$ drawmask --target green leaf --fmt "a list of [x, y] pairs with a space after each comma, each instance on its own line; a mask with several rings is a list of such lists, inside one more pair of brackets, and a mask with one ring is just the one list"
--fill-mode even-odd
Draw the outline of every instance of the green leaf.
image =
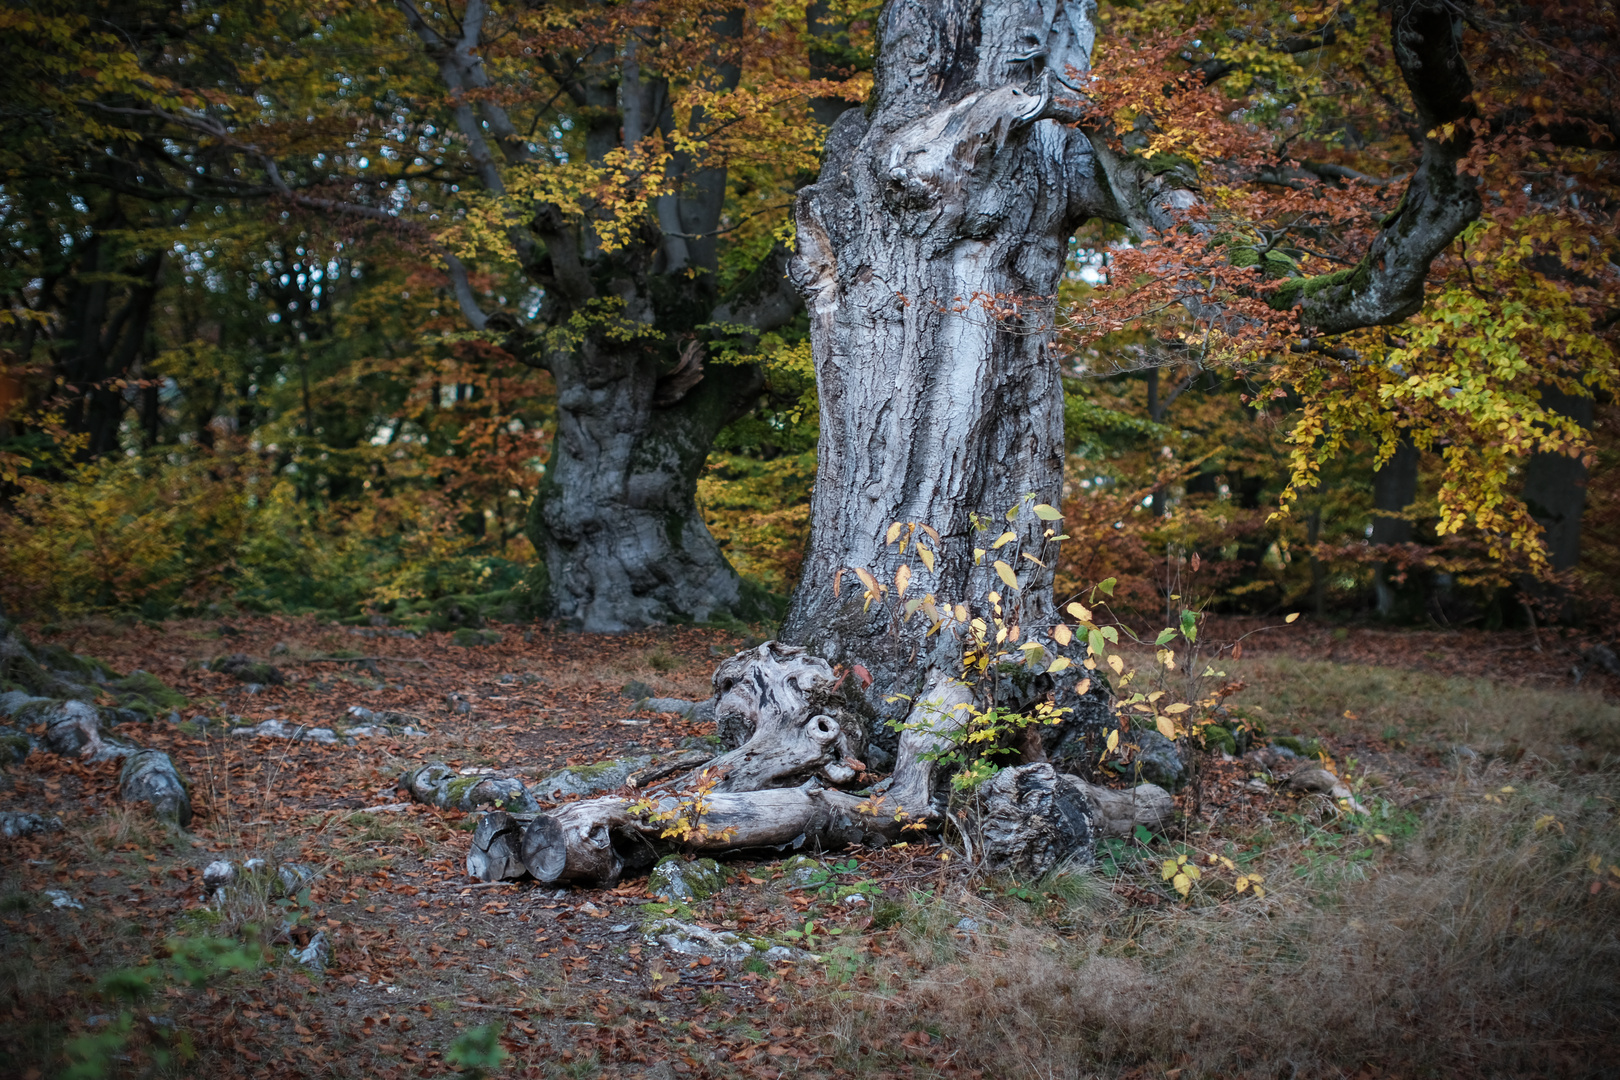
[[1166, 644], [1173, 639], [1177, 631], [1173, 628], [1165, 628], [1159, 632], [1155, 641], [1156, 645], [1161, 646]]
[[1112, 597], [1117, 583], [1117, 578], [1111, 577], [1098, 583], [1096, 588], [1106, 595]]
[[1093, 628], [1088, 633], [1088, 644], [1090, 652], [1094, 656], [1101, 657], [1106, 650], [1106, 643], [1101, 633], [1098, 629]]
[[1190, 642], [1195, 642], [1197, 631], [1196, 625], [1197, 617], [1195, 612], [1184, 609], [1181, 615], [1180, 625], [1181, 633]]
[[1102, 637], [1111, 643], [1118, 644], [1119, 640], [1119, 636], [1118, 629], [1114, 626], [1104, 626], [1099, 629]]
[[1048, 521], [1057, 521], [1062, 519], [1062, 513], [1050, 505], [1042, 503], [1034, 506], [1033, 509], [1035, 513], [1041, 520]]

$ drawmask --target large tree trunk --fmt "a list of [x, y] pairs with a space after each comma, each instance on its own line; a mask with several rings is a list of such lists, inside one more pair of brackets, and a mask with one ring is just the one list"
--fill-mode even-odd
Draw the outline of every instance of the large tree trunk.
[[[982, 604], [993, 590], [1007, 593], [1009, 616], [1029, 633], [1044, 634], [1054, 615], [1046, 524], [1031, 511], [1032, 503], [1062, 501], [1062, 388], [1058, 366], [1047, 350], [1057, 289], [1071, 232], [1088, 216], [1113, 212], [1083, 133], [1046, 118], [1055, 82], [1036, 75], [1089, 67], [1094, 4], [1065, 0], [1046, 6], [1004, 1], [901, 0], [884, 7], [873, 108], [842, 115], [829, 136], [820, 182], [802, 191], [797, 205], [798, 253], [791, 271], [807, 298], [821, 407], [821, 431], [809, 550], [782, 637], [836, 661], [860, 661], [875, 677], [874, 705], [893, 720], [909, 710], [894, 694], [915, 695], [949, 660], [950, 636], [938, 656], [930, 656], [923, 619], [897, 626], [884, 604], [864, 610], [863, 590], [844, 568], [865, 568], [891, 589], [902, 558], [885, 536], [892, 522], [921, 522], [939, 531], [938, 559], [932, 571], [914, 563], [908, 595]], [[1022, 586], [1015, 592], [1000, 583], [988, 557], [976, 565], [973, 553], [1008, 528], [1019, 534], [1018, 548], [1048, 565], [1012, 557]]]

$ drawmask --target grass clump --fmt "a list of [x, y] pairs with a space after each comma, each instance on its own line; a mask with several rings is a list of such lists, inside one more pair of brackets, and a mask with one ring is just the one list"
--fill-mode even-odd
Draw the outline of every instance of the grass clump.
[[[1130, 904], [1094, 879], [1084, 887], [921, 894], [884, 911], [884, 921], [898, 927], [912, 967], [879, 995], [820, 995], [801, 1006], [834, 1033], [845, 1065], [860, 1073], [895, 1066], [894, 1032], [933, 1030], [958, 1067], [1004, 1078], [1139, 1074], [1142, 1069], [1181, 1068], [1184, 1075], [1349, 1077], [1365, 1067], [1395, 1075], [1594, 1075], [1611, 1066], [1610, 1036], [1620, 1019], [1620, 869], [1620, 776], [1610, 773], [1508, 777], [1499, 770], [1461, 778], [1422, 814], [1393, 811], [1370, 826], [1349, 818], [1320, 828], [1297, 816], [1252, 838], [1240, 871], [1262, 873], [1267, 894], [1232, 896], [1228, 873], [1205, 874], [1214, 884], [1182, 901], [1154, 873], [1156, 860], [1182, 848], [1161, 840], [1132, 886], [1157, 902]], [[1009, 903], [1020, 890], [1047, 903]]]

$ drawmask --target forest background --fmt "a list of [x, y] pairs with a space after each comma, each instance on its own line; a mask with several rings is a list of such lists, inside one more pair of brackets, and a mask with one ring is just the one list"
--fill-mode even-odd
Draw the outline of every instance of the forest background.
[[[59, 0], [0, 12], [6, 125], [0, 137], [0, 283], [0, 605], [26, 618], [109, 611], [152, 620], [228, 607], [440, 628], [549, 615], [528, 509], [546, 476], [558, 420], [552, 376], [527, 362], [506, 321], [470, 326], [462, 285], [487, 307], [539, 317], [549, 297], [517, 264], [455, 110], [494, 100], [525, 131], [535, 196], [586, 222], [608, 248], [702, 168], [726, 168], [713, 293], [739, 288], [790, 241], [792, 193], [815, 176], [826, 117], [867, 97], [876, 5], [850, 0], [742, 4], [726, 56], [715, 57], [712, 4], [517, 5], [488, 12], [480, 52], [490, 85], [452, 92], [410, 15], [452, 21], [472, 10], [368, 3], [192, 5]], [[1480, 58], [1479, 121], [1494, 141], [1479, 175], [1494, 197], [1431, 275], [1427, 309], [1399, 327], [1352, 335], [1361, 375], [1227, 354], [1175, 334], [1124, 229], [1094, 224], [1073, 239], [1056, 360], [1064, 370], [1067, 544], [1056, 582], [1061, 594], [1113, 576], [1121, 599], [1149, 620], [1173, 602], [1238, 614], [1289, 610], [1486, 628], [1544, 618], [1612, 623], [1620, 571], [1612, 130], [1576, 106], [1603, 86], [1580, 72], [1570, 40], [1498, 33]], [[1226, 245], [1232, 265], [1289, 277], [1334, 265], [1281, 216], [1337, 204], [1344, 223], [1391, 211], [1416, 142], [1378, 4], [1173, 4], [1103, 4], [1098, 95], [1162, 162], [1263, 143], [1271, 162], [1214, 200], [1250, 225]], [[676, 354], [695, 341], [716, 379], [731, 365], [764, 373], [757, 405], [719, 432], [697, 484], [698, 507], [733, 567], [782, 605], [798, 578], [815, 475], [817, 393], [803, 315], [765, 334], [716, 324], [636, 329]], [[588, 147], [592, 118], [546, 50], [620, 47], [640, 24], [690, 48], [670, 91], [680, 125], [614, 157]]]

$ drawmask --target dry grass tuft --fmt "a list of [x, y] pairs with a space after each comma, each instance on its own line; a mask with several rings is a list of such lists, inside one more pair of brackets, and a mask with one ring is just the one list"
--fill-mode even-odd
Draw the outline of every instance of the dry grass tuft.
[[1620, 888], [1592, 890], [1594, 856], [1605, 874], [1620, 855], [1619, 776], [1604, 774], [1504, 783], [1503, 775], [1474, 775], [1407, 820], [1392, 847], [1355, 833], [1326, 834], [1300, 821], [1267, 838], [1265, 900], [1128, 908], [1107, 892], [1081, 890], [1054, 920], [1004, 911], [991, 929], [967, 936], [953, 930], [964, 914], [987, 923], [997, 916], [972, 894], [915, 902], [900, 918], [916, 970], [881, 994], [820, 996], [802, 1006], [834, 1035], [844, 1063], [858, 1073], [892, 1067], [905, 1031], [928, 1030], [944, 1038], [955, 1065], [1000, 1078], [1118, 1075], [1144, 1067], [1185, 1069], [1181, 1076], [1349, 1076], [1366, 1067], [1399, 1075], [1596, 1075], [1613, 1068], [1612, 1034], [1620, 1024]]

